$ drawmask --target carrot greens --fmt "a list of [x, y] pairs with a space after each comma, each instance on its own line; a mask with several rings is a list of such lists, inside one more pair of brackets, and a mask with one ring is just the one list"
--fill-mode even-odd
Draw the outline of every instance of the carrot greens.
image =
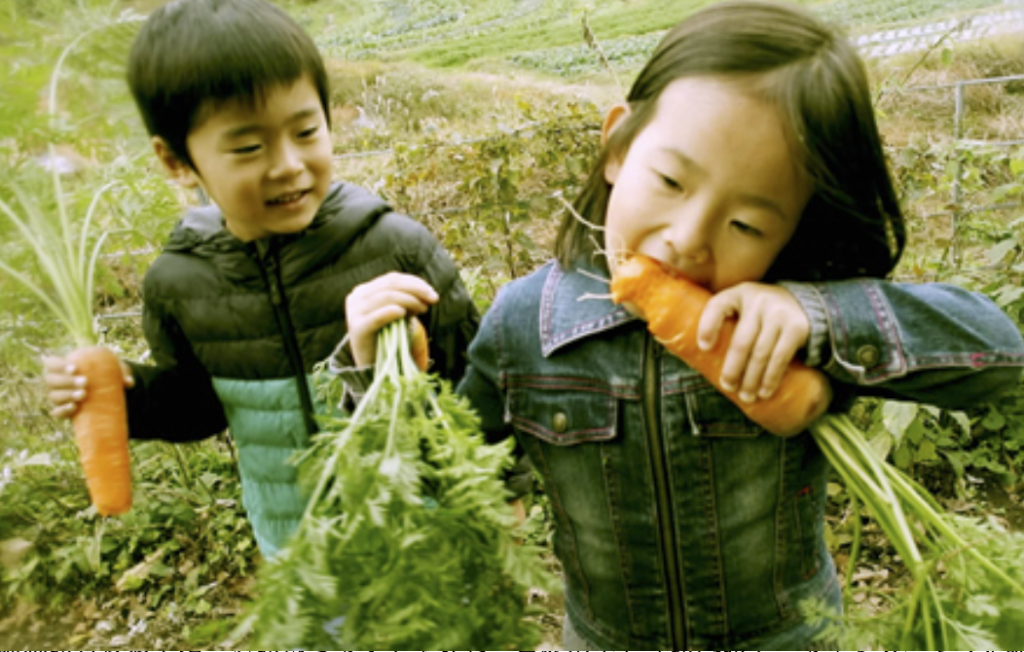
[[[853, 499], [866, 507], [890, 541], [911, 575], [911, 582], [893, 596], [889, 609], [882, 614], [865, 615], [848, 602], [847, 627], [834, 628], [826, 634], [839, 641], [840, 649], [963, 650], [1017, 650], [1024, 639], [1024, 535], [1008, 532], [992, 522], [982, 522], [946, 513], [929, 493], [892, 465], [879, 458], [857, 427], [844, 415], [828, 415], [811, 426], [811, 432], [834, 468], [838, 471]], [[855, 554], [849, 560], [851, 571], [857, 563]]]
[[[484, 443], [475, 413], [446, 384], [420, 372], [410, 354], [408, 327], [401, 319], [382, 330], [379, 339], [374, 381], [351, 415], [323, 417], [323, 431], [297, 460], [300, 480], [310, 492], [308, 508], [288, 546], [264, 564], [258, 579], [259, 595], [237, 633], [251, 631], [258, 649], [367, 649], [371, 650], [534, 649], [540, 637], [538, 625], [528, 620], [527, 589], [552, 585], [535, 548], [515, 542], [515, 521], [500, 474], [509, 462], [510, 442], [495, 446]], [[331, 405], [339, 399], [336, 380], [326, 379], [317, 382], [323, 400]]]

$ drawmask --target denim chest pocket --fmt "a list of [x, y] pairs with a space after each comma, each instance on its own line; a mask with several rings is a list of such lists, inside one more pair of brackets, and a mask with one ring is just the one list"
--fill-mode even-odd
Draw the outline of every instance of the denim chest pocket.
[[765, 429], [749, 419], [738, 406], [712, 386], [709, 382], [701, 378], [698, 385], [685, 391], [685, 401], [689, 420], [694, 436], [722, 437], [753, 438], [765, 433]]
[[591, 384], [569, 384], [562, 387], [545, 383], [543, 387], [522, 386], [509, 388], [509, 409], [512, 426], [518, 431], [532, 435], [547, 443], [562, 446], [591, 442], [609, 441], [616, 437], [618, 401], [609, 388]]

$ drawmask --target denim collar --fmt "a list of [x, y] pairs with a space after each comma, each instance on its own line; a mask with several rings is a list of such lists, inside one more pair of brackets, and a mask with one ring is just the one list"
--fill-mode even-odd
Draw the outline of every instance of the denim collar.
[[620, 306], [613, 304], [609, 297], [610, 291], [607, 271], [582, 262], [567, 271], [556, 262], [552, 262], [543, 287], [540, 308], [540, 333], [542, 354], [547, 358], [563, 346], [594, 334], [612, 329], [622, 324], [638, 319]]

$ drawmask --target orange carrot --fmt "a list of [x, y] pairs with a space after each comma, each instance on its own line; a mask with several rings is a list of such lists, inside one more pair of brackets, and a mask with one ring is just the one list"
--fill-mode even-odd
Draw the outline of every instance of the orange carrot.
[[737, 405], [753, 421], [775, 434], [785, 436], [799, 433], [824, 412], [832, 399], [831, 387], [824, 374], [793, 359], [773, 397], [748, 403], [739, 400], [738, 391], [727, 391], [720, 384], [721, 373], [735, 326], [735, 320], [728, 320], [724, 323], [715, 346], [706, 352], [697, 345], [698, 325], [702, 312], [713, 294], [663, 264], [647, 256], [636, 254], [617, 266], [610, 286], [614, 302], [632, 304], [648, 323], [648, 330], [671, 352], [700, 373], [723, 394]]
[[417, 366], [421, 371], [425, 372], [429, 365], [429, 345], [426, 330], [418, 318], [412, 317], [410, 321], [410, 331], [411, 353]]
[[119, 358], [109, 349], [98, 345], [76, 349], [67, 358], [87, 380], [87, 393], [72, 421], [81, 461], [91, 499], [99, 514], [104, 516], [121, 514], [130, 510], [132, 498], [126, 405], [124, 395], [124, 374]]

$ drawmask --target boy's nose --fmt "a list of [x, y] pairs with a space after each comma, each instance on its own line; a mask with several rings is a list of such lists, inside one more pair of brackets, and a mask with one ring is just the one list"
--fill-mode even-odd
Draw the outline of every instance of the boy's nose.
[[273, 178], [281, 178], [295, 175], [301, 172], [303, 168], [302, 158], [298, 149], [289, 145], [282, 145], [277, 151], [269, 174]]

